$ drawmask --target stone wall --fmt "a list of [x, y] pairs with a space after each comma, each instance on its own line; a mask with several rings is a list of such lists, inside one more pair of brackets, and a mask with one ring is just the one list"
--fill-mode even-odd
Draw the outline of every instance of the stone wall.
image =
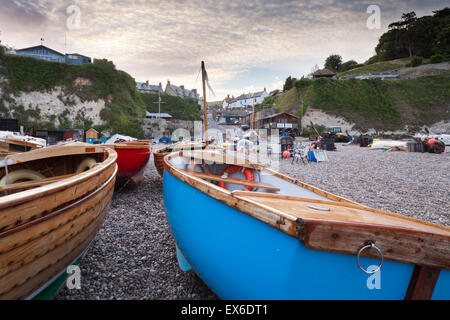
[[174, 120], [169, 120], [153, 118], [144, 118], [142, 129], [143, 127], [145, 137], [148, 138], [158, 139], [165, 134], [169, 134], [170, 137], [174, 130], [181, 129], [187, 130], [193, 136], [194, 125], [194, 121], [178, 120], [172, 119]]

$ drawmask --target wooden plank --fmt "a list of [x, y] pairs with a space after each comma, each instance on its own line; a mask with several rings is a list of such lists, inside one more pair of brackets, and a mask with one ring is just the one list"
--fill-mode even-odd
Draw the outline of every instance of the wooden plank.
[[[89, 174], [89, 178], [70, 185], [72, 178], [66, 183], [70, 184], [66, 187], [64, 181], [37, 188], [6, 196], [0, 198], [0, 206], [1, 200], [20, 195], [19, 199], [24, 201], [15, 206], [10, 205], [0, 210], [0, 230], [1, 232], [26, 223], [38, 218], [47, 213], [64, 204], [79, 198], [92, 191], [98, 188], [98, 186], [108, 179], [115, 170], [115, 163], [106, 168], [102, 171], [94, 175]], [[42, 190], [38, 193], [40, 197], [27, 201], [26, 193], [34, 194], [38, 190]]]
[[45, 178], [37, 180], [16, 183], [2, 187], [0, 187], [0, 192], [23, 190], [37, 187], [58, 181], [68, 178], [72, 178], [75, 174], [67, 174], [67, 175]]
[[217, 175], [189, 171], [185, 170], [180, 170], [184, 173], [203, 179], [211, 181], [218, 181], [223, 182], [240, 185], [269, 190], [276, 191], [280, 191], [280, 189], [271, 185], [262, 183], [229, 177], [227, 178], [222, 178], [221, 176]]
[[[95, 197], [89, 199], [86, 203], [51, 219], [30, 227], [17, 233], [14, 233], [3, 239], [4, 245], [9, 246], [0, 256], [5, 268], [2, 272], [0, 278], [0, 299], [10, 299], [25, 298], [36, 290], [75, 259], [82, 252], [95, 236], [98, 230], [103, 222], [113, 195], [115, 179], [111, 179]], [[44, 230], [48, 228], [53, 230], [53, 232], [44, 231], [39, 234], [39, 229]], [[66, 224], [61, 226], [62, 219], [66, 219]], [[78, 210], [88, 210], [83, 213]]]
[[[0, 242], [7, 244], [7, 241], [15, 241], [15, 247], [0, 254], [0, 278], [6, 274], [15, 270], [26, 264], [31, 263], [38, 257], [43, 256], [54, 248], [60, 246], [71, 238], [71, 233], [78, 233], [88, 227], [99, 214], [102, 201], [108, 201], [106, 196], [110, 190], [104, 190], [98, 199], [91, 199], [90, 204], [86, 203], [90, 208], [79, 206], [63, 214], [61, 218], [67, 217], [67, 223], [54, 227], [55, 223], [52, 219], [13, 234], [5, 238]], [[41, 235], [35, 236], [35, 232], [39, 229], [44, 230]], [[54, 217], [53, 220], [63, 220], [59, 217]], [[47, 231], [45, 227], [52, 230]], [[21, 242], [20, 246], [16, 245]]]
[[[251, 192], [238, 191], [233, 193], [233, 196], [250, 200], [256, 203], [260, 203], [269, 207], [303, 219], [323, 220], [333, 222], [350, 222], [396, 227], [438, 234], [450, 237], [450, 229], [437, 225], [431, 224], [415, 219], [396, 214], [373, 209], [359, 205], [334, 201], [321, 200], [282, 195], [282, 194], [259, 193]], [[322, 211], [312, 208], [315, 204], [329, 209], [329, 211]]]
[[433, 292], [439, 276], [440, 271], [439, 269], [416, 265], [411, 278], [407, 292], [405, 296], [405, 300], [431, 300]]
[[[371, 241], [380, 249], [384, 257], [384, 259], [406, 263], [427, 266], [440, 269], [450, 269], [450, 237], [442, 235], [410, 229], [387, 225], [377, 225], [369, 223], [360, 223], [336, 222], [324, 220], [302, 219], [299, 218], [298, 222], [299, 228], [297, 233], [299, 238], [305, 246], [311, 249], [355, 255], [364, 244]], [[366, 250], [362, 255], [374, 258], [379, 258], [375, 250]]]
[[56, 247], [46, 255], [38, 258], [31, 264], [26, 264], [21, 268], [9, 274], [2, 279], [3, 286], [0, 289], [0, 300], [9, 299], [24, 299], [38, 289], [47, 282], [55, 275], [66, 267], [84, 251], [95, 236], [102, 224], [106, 215], [105, 209], [100, 216], [87, 228], [77, 234], [73, 234], [73, 238], [69, 241], [60, 246]]

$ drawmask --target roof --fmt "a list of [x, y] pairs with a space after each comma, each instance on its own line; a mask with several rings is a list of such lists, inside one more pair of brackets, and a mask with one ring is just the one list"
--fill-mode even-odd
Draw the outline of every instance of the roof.
[[97, 134], [98, 132], [96, 129], [92, 128], [90, 128], [90, 129], [86, 131], [86, 133], [90, 131], [95, 131]]
[[146, 91], [158, 91], [162, 93], [163, 93], [162, 87], [161, 87], [158, 85], [149, 85], [151, 84], [137, 82], [136, 84], [136, 88], [139, 90]]
[[175, 85], [171, 84], [168, 84], [166, 88], [166, 92], [168, 87], [169, 88], [175, 92], [178, 96], [191, 98], [199, 100], [200, 98], [199, 94], [194, 92], [194, 91], [188, 89], [184, 89]]
[[244, 100], [256, 98], [260, 97], [266, 92], [267, 94], [267, 91], [263, 90], [265, 91], [256, 92], [254, 93], [242, 94], [236, 98], [228, 102], [231, 103], [241, 100]]
[[64, 56], [66, 56], [65, 55], [57, 51], [42, 45], [37, 45], [39, 46], [35, 46], [21, 49], [15, 51], [17, 52], [15, 53], [20, 52], [27, 51], [38, 48], [42, 48], [52, 52], [59, 55]]
[[84, 58], [91, 59], [91, 57], [90, 57], [76, 53], [69, 53], [71, 54], [66, 54], [66, 56], [72, 55]]
[[172, 116], [170, 114], [166, 113], [151, 113], [147, 111], [146, 113], [146, 117], [165, 118], [172, 118]]
[[278, 113], [268, 116], [262, 119], [268, 119], [276, 117], [282, 114], [286, 114], [295, 118], [298, 119], [298, 116], [292, 114], [287, 112], [282, 112]]

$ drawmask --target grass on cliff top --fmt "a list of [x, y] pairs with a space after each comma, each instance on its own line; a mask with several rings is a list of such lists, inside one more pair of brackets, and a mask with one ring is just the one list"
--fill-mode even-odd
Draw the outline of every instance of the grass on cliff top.
[[349, 70], [345, 72], [339, 73], [337, 75], [338, 77], [355, 74], [362, 74], [377, 73], [395, 70], [397, 69], [404, 68], [407, 63], [412, 59], [409, 58], [398, 59], [389, 61], [377, 62], [369, 65], [365, 65], [361, 67]]

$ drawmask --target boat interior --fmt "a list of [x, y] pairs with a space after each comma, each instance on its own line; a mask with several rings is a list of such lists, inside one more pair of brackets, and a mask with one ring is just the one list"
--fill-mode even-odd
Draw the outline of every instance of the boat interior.
[[[279, 214], [286, 214], [295, 218], [341, 222], [347, 222], [404, 228], [440, 234], [450, 237], [450, 229], [423, 221], [392, 213], [371, 208], [332, 194], [288, 177], [271, 170], [261, 165], [240, 161], [238, 165], [243, 169], [232, 173], [227, 176], [223, 174], [225, 169], [235, 164], [218, 151], [195, 151], [193, 152], [182, 152], [172, 153], [168, 158], [168, 162], [182, 174], [195, 178], [206, 186], [212, 187], [209, 194], [213, 195], [220, 190], [232, 197], [237, 198]], [[248, 181], [243, 171], [246, 167], [253, 170], [253, 181]], [[220, 181], [222, 188], [217, 188], [217, 183], [220, 187]]]
[[[3, 196], [35, 188], [69, 178], [92, 168], [97, 163], [102, 162], [106, 159], [107, 155], [102, 149], [96, 149], [97, 152], [87, 153], [72, 153], [65, 155], [52, 156], [49, 154], [45, 157], [38, 157], [27, 161], [15, 160], [11, 161], [8, 157], [3, 160], [0, 166], [0, 196]], [[33, 153], [29, 152], [21, 155], [16, 155], [15, 157], [25, 156], [31, 158]]]

